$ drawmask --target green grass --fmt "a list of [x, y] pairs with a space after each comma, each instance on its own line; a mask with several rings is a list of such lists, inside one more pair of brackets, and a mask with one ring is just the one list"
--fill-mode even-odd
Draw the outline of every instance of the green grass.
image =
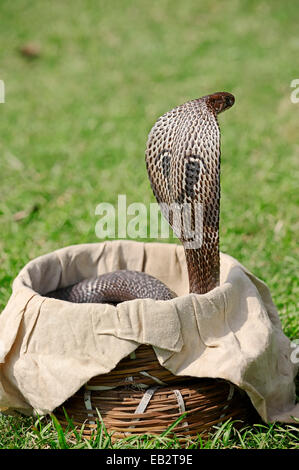
[[75, 429], [72, 424], [64, 431], [55, 417], [28, 418], [0, 417], [0, 449], [124, 449], [178, 449], [182, 448], [195, 449], [298, 449], [298, 428], [294, 425], [285, 425], [273, 424], [269, 425], [259, 424], [251, 426], [244, 426], [237, 430], [235, 421], [228, 421], [219, 426], [204, 439], [199, 436], [193, 439], [186, 439], [185, 444], [181, 443], [177, 437], [169, 435], [171, 429], [167, 430], [162, 436], [147, 435], [133, 436], [113, 442], [111, 434], [98, 421], [96, 430], [88, 440], [83, 434], [84, 426]]
[[[12, 281], [24, 265], [33, 258], [66, 245], [99, 241], [95, 236], [96, 206], [103, 201], [116, 204], [118, 194], [126, 194], [128, 202], [154, 202], [145, 170], [144, 153], [147, 134], [158, 116], [180, 103], [216, 91], [230, 91], [236, 96], [236, 106], [219, 118], [222, 132], [221, 250], [235, 257], [269, 286], [286, 334], [292, 339], [299, 338], [299, 324], [295, 306], [298, 293], [296, 232], [298, 228], [298, 105], [290, 101], [290, 82], [298, 76], [298, 4], [292, 0], [279, 1], [231, 0], [224, 3], [216, 0], [189, 1], [163, 0], [156, 2], [126, 0], [100, 1], [85, 0], [38, 2], [1, 0], [1, 21], [0, 77], [6, 84], [6, 104], [0, 104], [0, 172], [1, 190], [0, 213], [0, 310], [4, 307], [11, 293]], [[238, 447], [295, 447], [292, 427], [266, 426], [237, 433], [231, 430], [209, 441], [215, 446]], [[60, 446], [54, 425], [43, 430], [45, 438], [37, 436], [32, 420], [1, 417], [1, 447], [17, 447]], [[21, 56], [18, 49], [29, 40], [41, 45], [41, 56], [31, 61]], [[16, 214], [23, 211], [25, 216], [16, 222]]]

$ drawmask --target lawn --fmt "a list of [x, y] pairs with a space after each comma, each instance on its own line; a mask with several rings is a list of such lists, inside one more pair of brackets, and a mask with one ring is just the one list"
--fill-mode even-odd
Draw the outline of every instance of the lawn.
[[[291, 101], [291, 81], [299, 77], [298, 65], [299, 43], [298, 25], [299, 5], [292, 0], [261, 0], [197, 1], [161, 0], [157, 2], [125, 0], [74, 0], [43, 2], [24, 0], [2, 0], [0, 6], [1, 21], [0, 78], [5, 84], [5, 103], [0, 105], [0, 170], [1, 190], [0, 213], [0, 310], [4, 307], [11, 293], [11, 284], [21, 268], [31, 259], [66, 245], [97, 241], [95, 208], [102, 201], [117, 204], [117, 194], [125, 194], [128, 205], [133, 202], [154, 203], [145, 168], [144, 151], [148, 132], [157, 118], [171, 108], [188, 100], [217, 91], [229, 91], [236, 96], [236, 106], [219, 118], [222, 134], [221, 204], [220, 249], [238, 260], [268, 284], [281, 319], [284, 331], [291, 339], [299, 339], [299, 324], [296, 310], [298, 251], [296, 244], [298, 225], [298, 164], [299, 104]], [[207, 446], [240, 447], [299, 447], [292, 426], [266, 425], [236, 433], [229, 427], [212, 436]], [[35, 419], [2, 418], [0, 422], [0, 447], [51, 447], [50, 441], [62, 446], [54, 423], [34, 425]], [[37, 58], [24, 57], [19, 48], [29, 42], [40, 44], [40, 54]]]

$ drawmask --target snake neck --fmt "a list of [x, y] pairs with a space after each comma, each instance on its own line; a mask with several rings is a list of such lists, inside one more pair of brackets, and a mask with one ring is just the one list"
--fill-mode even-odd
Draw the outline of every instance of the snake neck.
[[182, 243], [184, 248], [189, 280], [189, 293], [205, 294], [219, 285], [220, 271], [219, 236], [220, 193], [220, 153], [213, 171], [213, 178], [208, 178], [204, 185], [205, 190], [201, 192], [198, 202], [192, 202], [192, 212], [191, 223], [194, 230], [191, 242], [184, 237], [179, 237]]
[[214, 246], [204, 246], [198, 249], [185, 249], [185, 254], [189, 280], [189, 293], [205, 294], [219, 285], [219, 276], [220, 260], [218, 244], [218, 236], [213, 245]]

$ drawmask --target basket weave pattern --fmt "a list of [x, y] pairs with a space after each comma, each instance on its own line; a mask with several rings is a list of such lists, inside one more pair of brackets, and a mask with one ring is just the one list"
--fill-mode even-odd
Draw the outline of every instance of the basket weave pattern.
[[174, 375], [160, 365], [152, 348], [148, 346], [142, 345], [131, 355], [125, 358], [109, 373], [94, 377], [82, 388], [61, 406], [53, 412], [63, 425], [67, 425], [63, 407], [74, 424], [80, 426], [85, 423], [83, 433], [87, 438], [95, 430], [101, 417], [108, 431], [113, 433], [113, 439], [139, 434], [160, 434], [178, 419], [183, 413], [187, 413], [172, 431], [180, 438], [195, 437], [199, 434], [205, 437], [214, 426], [230, 418], [246, 422], [250, 421], [254, 414], [254, 410], [248, 397], [236, 387], [228, 382], [223, 380], [205, 378], [201, 379], [193, 379], [189, 377], [182, 377]]

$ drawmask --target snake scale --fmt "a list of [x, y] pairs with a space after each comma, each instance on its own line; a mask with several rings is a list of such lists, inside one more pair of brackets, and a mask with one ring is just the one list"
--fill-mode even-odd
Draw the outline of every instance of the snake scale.
[[[159, 118], [149, 133], [146, 149], [146, 166], [151, 187], [163, 214], [183, 245], [185, 254], [189, 279], [189, 293], [204, 294], [219, 285], [219, 221], [220, 199], [220, 131], [216, 115], [234, 105], [234, 96], [226, 92], [219, 92], [189, 101], [176, 107]], [[79, 282], [73, 285], [48, 293], [48, 297], [79, 303], [94, 302], [115, 304], [137, 298], [152, 298], [158, 300], [168, 300], [177, 296], [167, 286], [157, 279], [143, 272], [120, 270]], [[185, 213], [181, 208], [186, 208]]]

